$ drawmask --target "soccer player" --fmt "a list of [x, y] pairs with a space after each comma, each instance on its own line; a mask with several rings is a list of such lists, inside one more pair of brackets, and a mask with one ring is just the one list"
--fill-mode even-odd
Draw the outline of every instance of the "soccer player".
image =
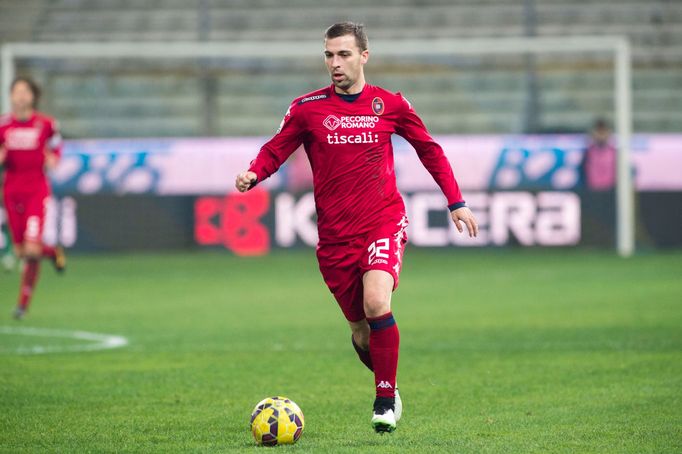
[[32, 80], [25, 77], [18, 77], [12, 82], [10, 90], [11, 113], [0, 116], [0, 165], [5, 165], [4, 201], [14, 249], [18, 257], [25, 261], [22, 273], [18, 302], [13, 316], [18, 320], [23, 318], [27, 310], [39, 276], [40, 261], [43, 257], [51, 259], [58, 272], [64, 271], [66, 261], [62, 247], [50, 247], [42, 243], [42, 235], [46, 202], [51, 193], [46, 171], [56, 166], [61, 153], [61, 137], [54, 119], [35, 110], [40, 94], [39, 86]]
[[404, 204], [396, 185], [391, 137], [395, 133], [405, 138], [415, 149], [419, 158], [445, 195], [452, 218], [459, 232], [464, 232], [463, 223], [472, 237], [477, 235], [478, 227], [475, 219], [462, 197], [451, 167], [442, 149], [434, 140], [408, 101], [401, 95], [366, 83], [363, 69], [369, 58], [367, 36], [362, 25], [349, 22], [333, 24], [325, 32], [324, 59], [332, 81], [331, 85], [295, 99], [291, 104], [275, 136], [261, 148], [248, 170], [238, 175], [235, 183], [238, 191], [245, 192], [273, 174], [302, 143], [312, 168], [319, 238], [317, 254], [321, 274], [349, 323], [352, 333], [352, 343], [360, 359], [374, 374], [376, 395], [371, 423], [377, 432], [393, 432], [402, 412], [402, 404], [396, 386], [399, 345], [399, 331], [391, 310], [391, 295], [398, 285], [406, 241], [407, 218]]

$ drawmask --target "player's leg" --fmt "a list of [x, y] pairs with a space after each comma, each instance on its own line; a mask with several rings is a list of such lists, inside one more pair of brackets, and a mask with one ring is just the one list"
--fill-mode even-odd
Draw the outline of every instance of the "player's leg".
[[[25, 255], [23, 242], [25, 237], [27, 222], [25, 201], [6, 192], [4, 195], [5, 199], [5, 206], [9, 229], [11, 235], [15, 253], [19, 259], [24, 259]], [[24, 267], [22, 271], [21, 283], [19, 293], [18, 303], [15, 309], [14, 318], [19, 319], [23, 318], [26, 309], [22, 305], [24, 290], [24, 283], [27, 279], [27, 265], [24, 261]]]
[[351, 342], [361, 362], [368, 368], [373, 371], [369, 349], [369, 326], [365, 318], [363, 303], [362, 275], [358, 267], [358, 263], [364, 252], [364, 242], [358, 240], [357, 244], [351, 243], [341, 246], [318, 246], [317, 255], [321, 273], [325, 282], [333, 295], [349, 324], [352, 333]]
[[370, 330], [369, 325], [366, 319], [364, 319], [357, 322], [349, 322], [352, 333], [351, 340], [353, 346], [360, 360], [372, 373], [374, 370], [369, 349], [369, 344]]
[[[36, 240], [33, 233], [36, 230], [35, 223], [40, 221], [35, 217], [29, 217], [27, 224], [26, 240], [21, 248], [24, 264], [21, 279], [21, 283], [18, 302], [15, 314], [15, 318], [19, 319], [23, 318], [29, 307], [39, 276], [40, 266], [40, 262], [42, 254], [42, 244]], [[29, 232], [33, 235], [29, 237]]]
[[403, 216], [399, 221], [387, 223], [369, 236], [369, 241], [361, 265], [363, 272], [363, 300], [364, 310], [370, 329], [369, 347], [374, 371], [376, 396], [372, 421], [374, 428], [379, 432], [391, 431], [395, 429], [397, 421], [402, 413], [402, 404], [397, 389], [396, 380], [400, 339], [399, 331], [391, 309], [392, 292], [397, 288], [407, 236], [405, 231], [407, 226], [407, 219]]
[[398, 327], [391, 311], [391, 296], [394, 285], [394, 280], [391, 274], [381, 270], [370, 270], [363, 276], [364, 298], [364, 307], [370, 329], [369, 343], [370, 355], [374, 369], [376, 394], [372, 424], [377, 432], [390, 432], [396, 428], [396, 379], [400, 339]]
[[[42, 243], [41, 256], [51, 261], [55, 269], [59, 273], [64, 273], [66, 266], [66, 257], [64, 249], [60, 245], [52, 246], [48, 245], [43, 242], [42, 233], [42, 227], [41, 229], [41, 235], [40, 242]], [[37, 198], [32, 207], [33, 213], [39, 213], [43, 220], [47, 214], [48, 209], [47, 208], [50, 196], [46, 196], [41, 198]]]
[[[366, 317], [364, 302], [365, 298], [363, 280], [363, 275], [366, 271], [357, 265], [364, 259], [366, 251], [365, 245], [362, 241], [359, 246], [354, 244], [341, 247], [318, 247], [317, 254], [321, 272], [325, 281], [340, 307], [349, 323], [352, 333], [351, 341], [360, 359], [370, 370], [374, 370], [373, 359], [370, 349], [371, 339], [370, 325]], [[392, 279], [388, 291], [390, 308], [390, 294], [393, 287]], [[393, 415], [392, 428], [395, 428], [395, 419]]]
[[23, 210], [25, 222], [21, 238], [17, 243], [22, 245], [21, 249], [24, 266], [22, 272], [21, 283], [17, 307], [15, 314], [15, 318], [19, 319], [23, 317], [28, 309], [36, 286], [38, 281], [40, 269], [40, 262], [43, 254], [42, 235], [44, 222], [45, 206], [45, 196], [39, 194], [37, 195], [32, 195], [20, 201]]
[[41, 257], [48, 259], [51, 261], [56, 271], [61, 274], [65, 271], [66, 267], [66, 256], [64, 248], [58, 245], [56, 246], [51, 246], [43, 244], [41, 251]]

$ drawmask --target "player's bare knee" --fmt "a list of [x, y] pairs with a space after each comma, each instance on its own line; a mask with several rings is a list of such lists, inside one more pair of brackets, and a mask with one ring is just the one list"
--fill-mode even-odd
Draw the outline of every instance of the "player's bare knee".
[[364, 298], [364, 309], [367, 317], [377, 317], [385, 314], [390, 311], [390, 294], [388, 295], [381, 291], [366, 291]]
[[31, 250], [28, 249], [24, 251], [22, 258], [26, 260], [38, 260], [42, 257], [39, 251]]
[[28, 243], [23, 247], [22, 254], [22, 258], [29, 259], [40, 259], [42, 252], [42, 245], [33, 243]]

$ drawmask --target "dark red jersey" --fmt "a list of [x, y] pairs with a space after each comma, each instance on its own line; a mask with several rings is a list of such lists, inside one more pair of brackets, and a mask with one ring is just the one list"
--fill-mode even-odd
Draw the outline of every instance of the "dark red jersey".
[[45, 171], [45, 151], [49, 149], [58, 155], [61, 154], [62, 142], [55, 119], [39, 112], [35, 112], [27, 121], [20, 121], [10, 114], [0, 116], [0, 147], [6, 148], [7, 156], [4, 163], [5, 171], [5, 178], [4, 187], [6, 192], [30, 193], [35, 192], [49, 192], [49, 185]]
[[405, 138], [415, 149], [422, 163], [434, 178], [447, 199], [447, 206], [464, 202], [451, 167], [441, 148], [430, 135], [423, 123], [410, 104], [400, 93], [393, 93], [378, 87], [366, 84], [362, 92], [351, 102], [335, 93], [333, 85], [297, 98], [290, 106], [276, 135], [262, 147], [249, 170], [255, 172], [259, 182], [273, 174], [302, 143], [312, 167], [314, 191], [318, 221], [318, 231], [321, 244], [341, 243], [365, 234], [392, 219], [399, 220], [405, 211], [404, 203], [397, 189], [391, 135], [397, 134]]

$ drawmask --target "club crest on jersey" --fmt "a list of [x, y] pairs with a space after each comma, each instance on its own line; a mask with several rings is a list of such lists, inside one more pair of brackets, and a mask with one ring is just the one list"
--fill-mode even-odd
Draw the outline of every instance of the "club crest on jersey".
[[382, 115], [384, 111], [384, 101], [379, 97], [375, 97], [372, 102], [372, 109], [375, 115]]

